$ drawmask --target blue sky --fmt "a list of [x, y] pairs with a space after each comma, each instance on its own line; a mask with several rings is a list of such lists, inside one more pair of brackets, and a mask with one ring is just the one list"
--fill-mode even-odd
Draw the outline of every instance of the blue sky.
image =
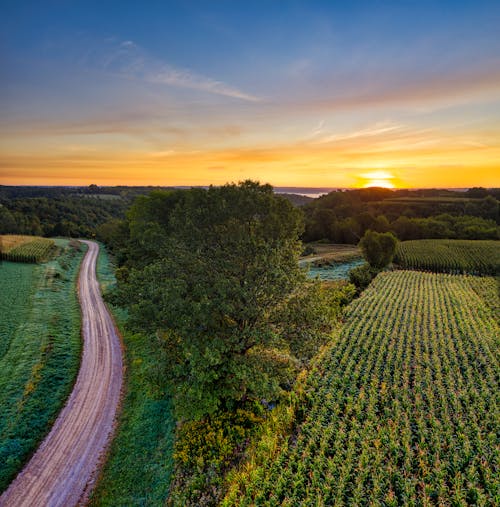
[[[480, 169], [479, 184], [495, 184], [493, 169], [499, 155], [497, 138], [500, 128], [500, 2], [407, 2], [288, 2], [284, 1], [140, 2], [3, 2], [0, 23], [0, 134], [0, 182], [82, 181], [88, 176], [117, 183], [117, 166], [125, 160], [127, 168], [124, 178], [131, 183], [184, 184], [220, 183], [245, 177], [269, 178], [273, 184], [355, 185], [361, 171], [385, 169], [406, 185], [416, 185], [419, 178], [429, 178], [432, 169], [459, 166], [468, 185], [466, 172]], [[465, 146], [488, 147], [480, 153], [460, 154]], [[426, 147], [434, 141], [432, 153]]]

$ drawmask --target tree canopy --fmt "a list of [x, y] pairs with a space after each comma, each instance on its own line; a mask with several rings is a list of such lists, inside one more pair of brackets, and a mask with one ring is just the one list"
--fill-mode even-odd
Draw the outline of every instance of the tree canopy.
[[382, 268], [388, 265], [392, 260], [396, 251], [397, 238], [391, 233], [379, 233], [375, 231], [368, 230], [360, 241], [359, 245], [366, 260], [372, 268]]
[[[231, 409], [249, 399], [272, 399], [278, 392], [290, 359], [274, 348], [278, 338], [269, 323], [270, 315], [300, 284], [304, 276], [297, 264], [301, 248], [299, 237], [303, 229], [302, 215], [289, 201], [273, 194], [272, 187], [247, 181], [240, 184], [178, 192], [155, 192], [152, 196], [140, 198], [129, 214], [129, 224], [133, 254], [121, 286], [121, 294], [129, 306], [132, 324], [139, 329], [155, 332], [161, 341], [166, 355], [167, 374], [175, 387], [173, 395], [178, 415], [188, 418], [200, 418], [219, 409]], [[141, 261], [136, 257], [142, 244], [147, 263]]]

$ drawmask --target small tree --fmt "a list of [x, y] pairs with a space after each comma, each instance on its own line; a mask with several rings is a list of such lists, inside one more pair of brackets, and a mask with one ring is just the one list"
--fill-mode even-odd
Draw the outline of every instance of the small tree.
[[392, 260], [395, 253], [397, 243], [397, 239], [391, 232], [384, 233], [380, 233], [370, 230], [368, 230], [360, 241], [359, 245], [367, 262], [369, 263], [372, 268], [380, 269], [388, 265]]

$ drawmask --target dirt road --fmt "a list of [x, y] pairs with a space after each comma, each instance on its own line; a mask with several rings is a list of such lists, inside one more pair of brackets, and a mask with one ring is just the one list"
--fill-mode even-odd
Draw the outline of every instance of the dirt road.
[[85, 241], [89, 248], [82, 263], [79, 279], [79, 295], [82, 312], [83, 352], [80, 370], [73, 391], [50, 432], [30, 461], [0, 498], [0, 506], [19, 507], [53, 507], [58, 506], [71, 507], [81, 503], [92, 487], [99, 461], [112, 433], [114, 420], [119, 401], [122, 382], [122, 355], [119, 337], [116, 333], [112, 319], [102, 300], [95, 272], [98, 249], [97, 243]]

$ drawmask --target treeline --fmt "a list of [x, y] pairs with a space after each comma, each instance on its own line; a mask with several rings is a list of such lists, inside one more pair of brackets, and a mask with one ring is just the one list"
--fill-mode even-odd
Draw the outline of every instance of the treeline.
[[377, 188], [345, 191], [335, 191], [319, 198], [303, 207], [306, 225], [303, 237], [304, 241], [314, 241], [324, 239], [338, 243], [357, 244], [367, 230], [382, 232], [393, 232], [400, 240], [445, 238], [454, 239], [499, 239], [499, 191], [476, 188], [462, 193], [441, 190], [399, 191]]
[[43, 197], [20, 198], [5, 200], [0, 200], [0, 234], [23, 234], [40, 236], [93, 237], [98, 226], [115, 218], [124, 217], [125, 211], [130, 205], [130, 201], [125, 199], [110, 200], [92, 199], [75, 196], [49, 198]]

